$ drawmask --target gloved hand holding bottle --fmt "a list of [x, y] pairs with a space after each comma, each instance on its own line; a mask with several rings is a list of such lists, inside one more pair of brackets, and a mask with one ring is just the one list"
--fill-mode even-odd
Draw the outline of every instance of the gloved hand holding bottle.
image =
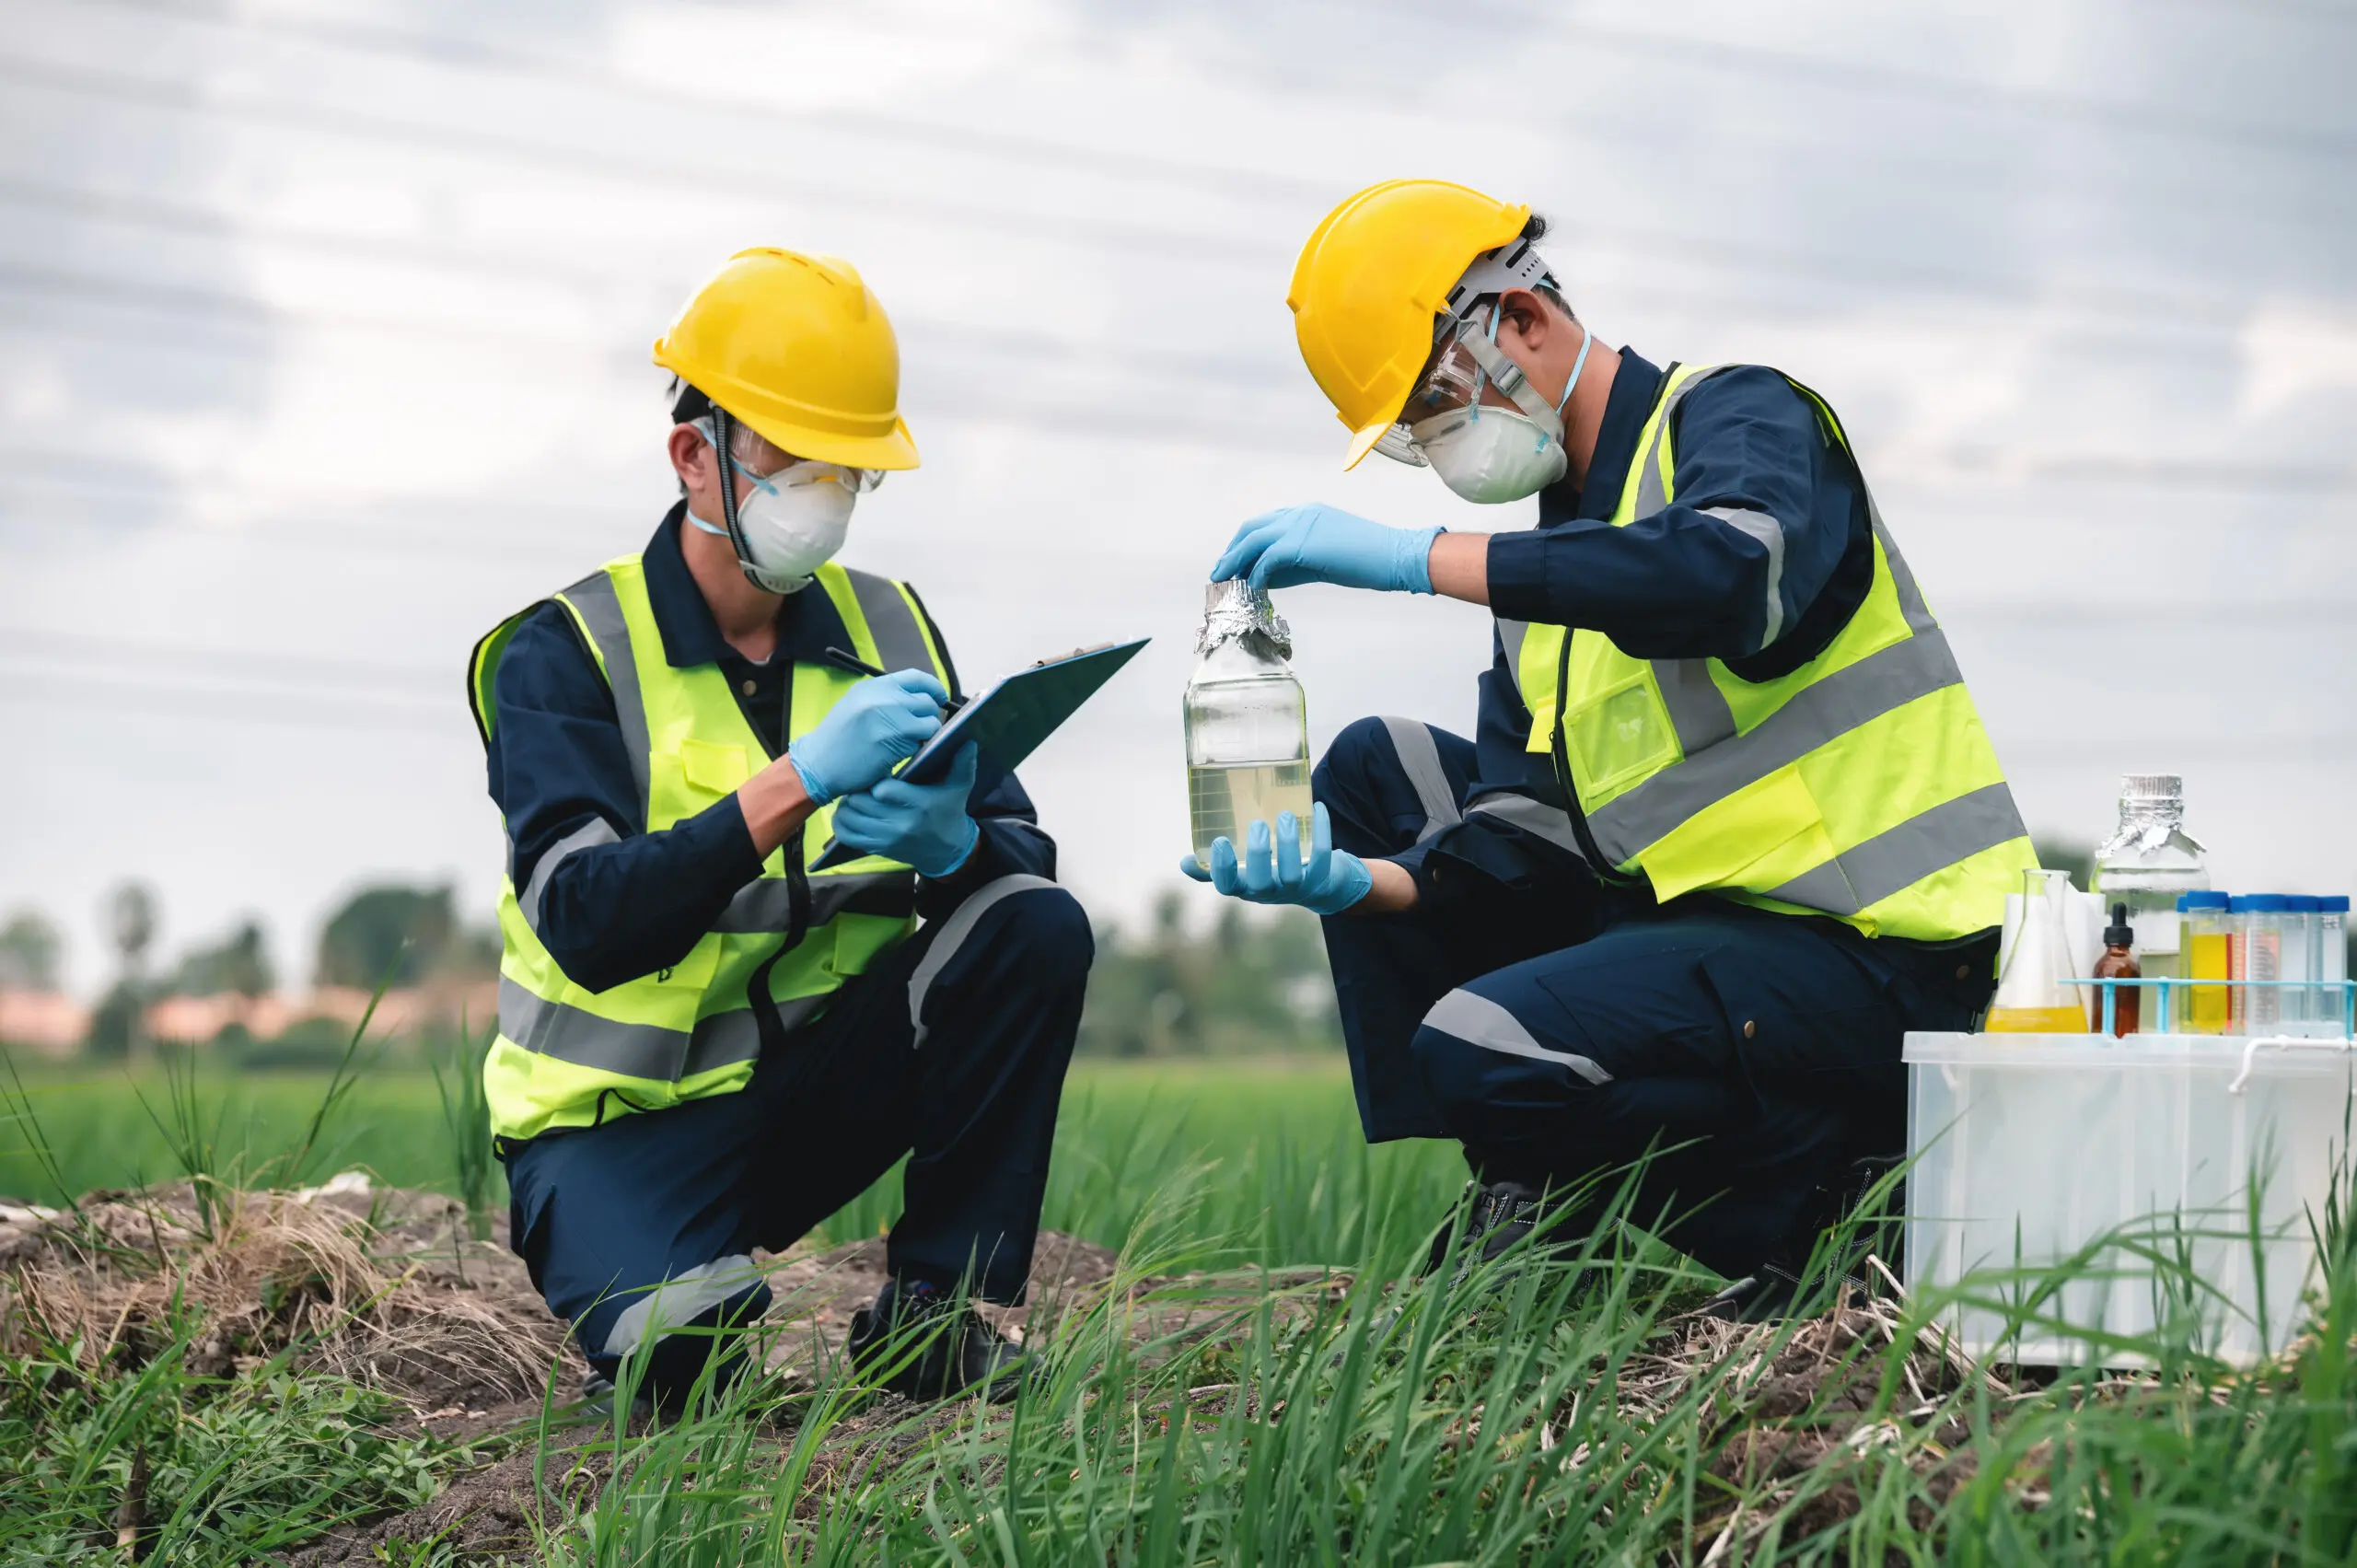
[[926, 785], [894, 777], [885, 777], [866, 790], [842, 796], [836, 805], [832, 824], [835, 839], [851, 847], [908, 865], [930, 878], [948, 877], [967, 862], [980, 838], [980, 828], [969, 813], [969, 802], [979, 771], [979, 747], [971, 742], [961, 749], [946, 778]]
[[1269, 823], [1255, 820], [1247, 831], [1248, 843], [1240, 865], [1232, 841], [1223, 837], [1214, 841], [1208, 870], [1191, 854], [1182, 858], [1179, 869], [1194, 880], [1210, 882], [1219, 893], [1262, 905], [1297, 905], [1320, 915], [1338, 914], [1362, 900], [1373, 886], [1373, 872], [1357, 855], [1332, 848], [1330, 821], [1324, 803], [1314, 806], [1311, 850], [1306, 865], [1300, 853], [1299, 822], [1291, 811], [1279, 813], [1272, 840]]
[[902, 669], [862, 682], [835, 704], [814, 729], [792, 742], [787, 752], [814, 807], [871, 787], [917, 751], [940, 729], [949, 692], [931, 673]]
[[1445, 530], [1438, 528], [1394, 528], [1321, 504], [1311, 503], [1266, 513], [1243, 524], [1210, 573], [1213, 582], [1247, 575], [1254, 591], [1319, 582], [1357, 588], [1431, 594], [1434, 590], [1428, 563], [1434, 540]]

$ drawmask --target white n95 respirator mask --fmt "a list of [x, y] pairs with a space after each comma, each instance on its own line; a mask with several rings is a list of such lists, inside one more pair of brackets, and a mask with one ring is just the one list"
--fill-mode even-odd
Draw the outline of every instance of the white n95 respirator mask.
[[[844, 543], [858, 494], [881, 480], [879, 472], [808, 460], [795, 461], [763, 478], [750, 474], [731, 460], [729, 471], [749, 481], [750, 488], [734, 510], [739, 563], [748, 579], [769, 593], [790, 594], [808, 586], [818, 567], [837, 554]], [[731, 531], [688, 513], [688, 520], [702, 531], [726, 537]]]
[[1500, 505], [1527, 498], [1564, 476], [1569, 463], [1562, 443], [1517, 410], [1478, 404], [1432, 416], [1409, 427], [1416, 448], [1451, 491], [1468, 502]]

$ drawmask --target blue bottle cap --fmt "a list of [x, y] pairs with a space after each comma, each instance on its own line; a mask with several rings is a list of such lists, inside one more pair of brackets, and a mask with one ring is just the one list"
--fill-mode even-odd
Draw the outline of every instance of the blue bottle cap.
[[2262, 894], [2233, 895], [2229, 906], [2232, 912], [2242, 913], [2273, 912], [2281, 910], [2280, 895]]
[[2351, 900], [2348, 895], [2319, 896], [2317, 901], [2318, 912], [2326, 913], [2347, 913], [2351, 907]]
[[2288, 912], [2302, 913], [2312, 913], [2318, 911], [2320, 900], [2314, 895], [2285, 895], [2282, 908]]
[[2223, 911], [2229, 907], [2229, 895], [2222, 892], [2205, 891], [2194, 891], [2181, 894], [2176, 906], [2180, 912], [2200, 911]]

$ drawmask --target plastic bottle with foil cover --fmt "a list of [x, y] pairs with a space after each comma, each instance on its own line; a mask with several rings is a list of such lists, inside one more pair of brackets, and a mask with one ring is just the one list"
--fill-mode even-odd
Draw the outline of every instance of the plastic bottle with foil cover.
[[1286, 661], [1292, 650], [1289, 630], [1274, 611], [1265, 592], [1254, 594], [1241, 579], [1209, 584], [1197, 648], [1200, 657], [1183, 699], [1192, 846], [1198, 861], [1208, 867], [1214, 839], [1227, 837], [1243, 855], [1251, 821], [1267, 821], [1273, 835], [1279, 812], [1295, 813], [1305, 858], [1310, 840], [1311, 790], [1305, 693]]

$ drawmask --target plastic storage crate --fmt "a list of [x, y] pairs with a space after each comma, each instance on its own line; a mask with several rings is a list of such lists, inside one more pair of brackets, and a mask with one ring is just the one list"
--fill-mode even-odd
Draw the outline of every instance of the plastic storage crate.
[[1942, 1318], [1966, 1352], [2033, 1365], [2131, 1365], [2136, 1358], [2091, 1336], [2143, 1334], [2165, 1316], [2212, 1354], [2245, 1365], [2282, 1348], [2299, 1325], [2301, 1293], [2314, 1283], [2315, 1239], [2336, 1180], [2347, 1181], [2357, 1059], [2341, 1040], [2267, 1041], [2212, 1035], [1979, 1035], [1912, 1032], [1904, 1039], [1911, 1103], [1904, 1275], [1910, 1293], [1938, 1293], [1963, 1283], [1985, 1300], [2020, 1299], [2024, 1283], [1991, 1276], [2066, 1260], [2120, 1226], [2189, 1259], [2204, 1289], [2192, 1301], [2159, 1286], [2152, 1266], [2123, 1248], [2105, 1248], [2078, 1277], [2014, 1336], [1995, 1307], [1956, 1303]]

